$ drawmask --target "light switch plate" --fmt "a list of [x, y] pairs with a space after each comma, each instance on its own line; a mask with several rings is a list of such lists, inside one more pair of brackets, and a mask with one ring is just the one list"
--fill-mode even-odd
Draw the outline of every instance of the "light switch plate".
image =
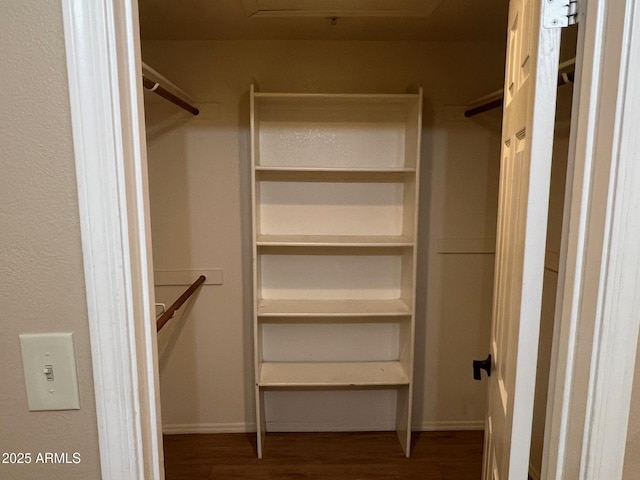
[[80, 409], [75, 358], [73, 342], [73, 333], [63, 333], [29, 334], [19, 334], [21, 346], [24, 373], [29, 411]]

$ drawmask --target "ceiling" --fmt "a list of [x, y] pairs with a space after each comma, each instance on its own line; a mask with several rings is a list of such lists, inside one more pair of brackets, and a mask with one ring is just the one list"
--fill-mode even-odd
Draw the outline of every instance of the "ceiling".
[[[143, 40], [357, 40], [493, 41], [505, 41], [509, 0], [265, 0], [139, 0], [141, 35]], [[318, 11], [311, 10], [315, 1], [320, 7]], [[401, 5], [401, 11], [394, 11], [393, 6]], [[341, 5], [348, 6], [346, 11], [338, 10]], [[329, 17], [338, 17], [333, 23]]]

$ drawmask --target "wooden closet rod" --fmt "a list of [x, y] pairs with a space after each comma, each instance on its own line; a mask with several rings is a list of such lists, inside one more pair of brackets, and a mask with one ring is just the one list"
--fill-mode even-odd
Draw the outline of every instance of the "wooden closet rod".
[[178, 106], [183, 109], [194, 115], [194, 116], [199, 114], [199, 109], [183, 100], [177, 96], [170, 92], [164, 88], [158, 83], [151, 80], [143, 76], [143, 84], [144, 88], [162, 97]]
[[176, 310], [178, 310], [191, 295], [199, 288], [201, 284], [205, 282], [206, 278], [204, 275], [201, 275], [167, 310], [163, 313], [157, 321], [157, 331], [160, 331], [164, 326], [174, 315]]
[[[149, 66], [142, 62], [142, 70], [143, 84], [144, 88], [162, 97], [194, 115], [194, 116], [200, 114], [199, 109], [191, 104], [191, 100], [186, 93], [181, 90], [171, 82]], [[161, 85], [170, 86], [175, 93], [174, 93]]]
[[[475, 107], [465, 110], [464, 116], [468, 118], [493, 109], [498, 108], [503, 106], [504, 96], [503, 90], [499, 90], [477, 100], [472, 104], [478, 104]], [[575, 70], [570, 71], [558, 74], [558, 87], [564, 85], [574, 82]], [[559, 65], [559, 71], [575, 65], [575, 58]]]
[[496, 108], [502, 107], [504, 102], [503, 96], [500, 96], [500, 98], [488, 101], [476, 107], [469, 109], [465, 110], [464, 115], [467, 118], [477, 115]]

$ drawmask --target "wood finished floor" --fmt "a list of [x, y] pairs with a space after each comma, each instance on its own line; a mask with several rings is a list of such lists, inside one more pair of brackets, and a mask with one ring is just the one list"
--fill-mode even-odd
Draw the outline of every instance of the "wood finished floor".
[[373, 433], [267, 433], [263, 460], [256, 459], [255, 434], [173, 435], [165, 435], [164, 442], [166, 480], [199, 479], [221, 480], [234, 479], [270, 480], [274, 479], [291, 480], [305, 479], [332, 480], [383, 480], [405, 479], [428, 480], [479, 480], [481, 476], [483, 441], [483, 432], [479, 431], [461, 432], [422, 432], [414, 434], [411, 459], [405, 458], [395, 434], [391, 432]]

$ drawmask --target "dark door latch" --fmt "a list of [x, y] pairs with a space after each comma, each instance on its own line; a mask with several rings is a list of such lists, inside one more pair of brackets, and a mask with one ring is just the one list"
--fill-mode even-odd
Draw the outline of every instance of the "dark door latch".
[[482, 360], [473, 360], [473, 375], [475, 380], [481, 380], [481, 370], [485, 370], [487, 372], [487, 376], [491, 376], [491, 363], [492, 358], [490, 353], [487, 358], [488, 359]]

